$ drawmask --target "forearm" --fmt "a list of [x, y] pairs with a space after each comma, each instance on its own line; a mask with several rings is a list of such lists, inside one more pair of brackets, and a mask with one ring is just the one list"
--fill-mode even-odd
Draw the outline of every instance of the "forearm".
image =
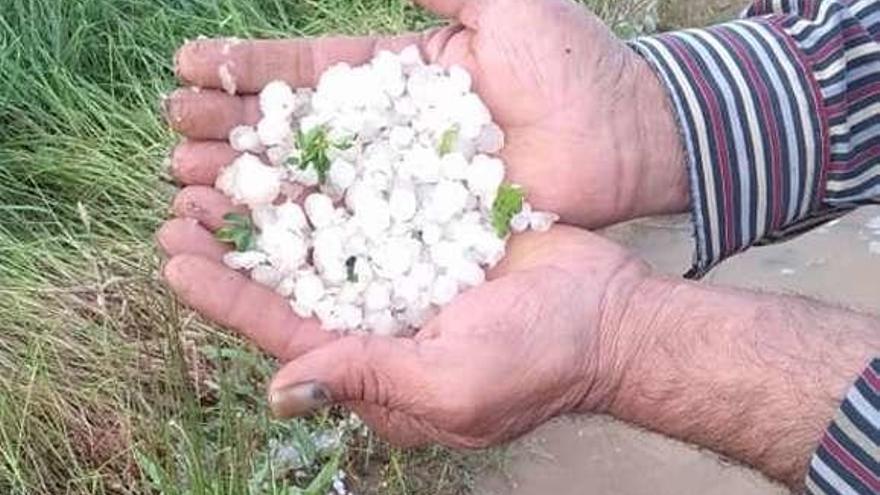
[[608, 411], [616, 417], [684, 441], [704, 446], [750, 465], [794, 488], [802, 486], [809, 459], [848, 389], [872, 357], [880, 354], [880, 323], [877, 319], [796, 297], [749, 293], [668, 280], [650, 279], [633, 294], [621, 321], [618, 346], [638, 350], [620, 374], [619, 386]]

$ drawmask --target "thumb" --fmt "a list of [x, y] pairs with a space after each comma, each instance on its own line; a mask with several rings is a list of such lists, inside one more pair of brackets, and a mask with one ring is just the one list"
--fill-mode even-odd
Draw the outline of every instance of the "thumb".
[[418, 352], [419, 343], [413, 340], [378, 337], [347, 337], [323, 346], [290, 362], [277, 373], [269, 388], [269, 404], [274, 416], [281, 419], [308, 415], [323, 407], [336, 403], [358, 402], [396, 409], [402, 407], [408, 392], [416, 390], [425, 375]]
[[447, 18], [462, 20], [462, 16], [467, 17], [465, 14], [467, 8], [485, 0], [414, 0], [417, 4], [434, 13]]

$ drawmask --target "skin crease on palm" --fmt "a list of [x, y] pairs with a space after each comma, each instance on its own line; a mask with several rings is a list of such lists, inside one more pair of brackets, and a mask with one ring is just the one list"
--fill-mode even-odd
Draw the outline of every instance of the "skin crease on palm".
[[[459, 64], [473, 73], [476, 89], [508, 136], [503, 154], [511, 181], [523, 185], [535, 207], [560, 213], [568, 224], [592, 229], [644, 215], [685, 211], [688, 193], [680, 139], [663, 90], [646, 64], [580, 5], [564, 0], [421, 0], [422, 5], [457, 22], [430, 32], [386, 38], [338, 38], [259, 41], [198, 40], [185, 44], [176, 55], [176, 72], [184, 84], [202, 88], [177, 90], [165, 103], [168, 122], [186, 138], [172, 154], [173, 175], [185, 186], [174, 200], [175, 216], [156, 235], [169, 258], [163, 275], [180, 298], [205, 316], [238, 331], [267, 352], [288, 363], [274, 379], [269, 392], [281, 416], [304, 414], [331, 401], [349, 406], [390, 441], [407, 446], [432, 441], [459, 447], [485, 446], [516, 437], [555, 415], [576, 410], [602, 410], [612, 398], [614, 370], [628, 359], [613, 341], [614, 308], [648, 275], [647, 267], [617, 246], [583, 230], [561, 226], [548, 233], [517, 236], [510, 242], [508, 258], [490, 274], [490, 282], [459, 297], [412, 340], [353, 337], [339, 338], [294, 315], [284, 299], [223, 267], [219, 259], [228, 248], [214, 240], [210, 231], [220, 227], [223, 215], [236, 208], [211, 186], [219, 170], [237, 155], [224, 141], [231, 127], [259, 119], [255, 94], [269, 81], [281, 78], [295, 86], [312, 86], [322, 71], [336, 62], [365, 63], [379, 49], [399, 49], [416, 42], [430, 61], [446, 66]], [[235, 97], [223, 92], [218, 69], [226, 63], [239, 90]], [[300, 394], [299, 409], [289, 399]]]

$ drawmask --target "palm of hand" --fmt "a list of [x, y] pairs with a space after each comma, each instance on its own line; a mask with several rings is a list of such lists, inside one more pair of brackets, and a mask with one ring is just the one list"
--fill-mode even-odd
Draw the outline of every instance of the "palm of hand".
[[[186, 186], [174, 201], [177, 218], [166, 223], [158, 234], [158, 241], [170, 258], [164, 276], [181, 299], [207, 317], [237, 330], [272, 355], [293, 362], [275, 383], [317, 369], [306, 365], [346, 353], [377, 386], [372, 391], [340, 378], [331, 393], [336, 400], [352, 404], [373, 426], [405, 444], [430, 438], [454, 445], [479, 445], [514, 436], [547, 417], [587, 399], [588, 390], [574, 383], [589, 383], [597, 365], [584, 360], [598, 338], [599, 301], [616, 269], [631, 264], [621, 249], [587, 234], [562, 227], [545, 237], [532, 236], [512, 244], [508, 260], [489, 278], [493, 281], [452, 304], [413, 341], [340, 339], [321, 330], [315, 321], [296, 318], [284, 299], [218, 263], [228, 248], [215, 241], [210, 232], [223, 224], [223, 216], [235, 207], [211, 186], [219, 170], [237, 154], [224, 141], [230, 128], [258, 117], [256, 98], [250, 94], [275, 78], [283, 78], [298, 86], [309, 85], [324, 68], [339, 61], [365, 62], [377, 48], [399, 48], [418, 41], [433, 61], [462, 64], [474, 73], [477, 88], [510, 138], [504, 152], [512, 180], [526, 186], [537, 207], [558, 211], [573, 221], [589, 224], [607, 223], [621, 214], [615, 158], [605, 166], [582, 166], [618, 154], [603, 126], [583, 126], [584, 119], [614, 110], [607, 104], [616, 80], [584, 70], [591, 65], [622, 70], [626, 56], [600, 24], [561, 0], [529, 3], [501, 0], [472, 3], [483, 10], [456, 10], [465, 26], [391, 39], [336, 39], [309, 41], [246, 42], [229, 48], [224, 40], [203, 40], [186, 45], [178, 54], [178, 74], [184, 82], [211, 89], [179, 91], [166, 102], [170, 124], [188, 138], [174, 152], [171, 172]], [[386, 384], [369, 366], [364, 346], [406, 354], [406, 347], [416, 348], [424, 361], [401, 362], [401, 370], [421, 365], [422, 375], [402, 373]], [[222, 94], [218, 68], [224, 64], [234, 72], [242, 97]], [[396, 396], [389, 395], [388, 383], [395, 383]], [[420, 375], [424, 382], [401, 383]], [[579, 201], [590, 202], [592, 209], [583, 209]]]

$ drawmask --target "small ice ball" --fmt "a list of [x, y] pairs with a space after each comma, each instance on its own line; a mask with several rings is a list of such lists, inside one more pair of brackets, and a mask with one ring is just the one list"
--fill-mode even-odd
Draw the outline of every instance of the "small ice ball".
[[530, 226], [533, 231], [540, 232], [546, 232], [550, 230], [555, 223], [559, 221], [560, 216], [554, 213], [544, 212], [532, 212], [529, 218], [530, 222]]
[[490, 122], [482, 127], [480, 134], [477, 139], [477, 151], [481, 153], [491, 154], [495, 154], [501, 151], [505, 144], [505, 136], [503, 130], [496, 124]]
[[364, 296], [366, 309], [370, 311], [377, 311], [386, 309], [390, 306], [391, 296], [391, 285], [386, 282], [378, 281], [371, 284], [366, 290]]
[[347, 190], [354, 182], [357, 176], [357, 172], [354, 165], [347, 161], [342, 159], [337, 159], [332, 162], [328, 175], [329, 180], [332, 185], [343, 191]]
[[271, 203], [280, 193], [282, 172], [278, 169], [266, 165], [257, 157], [248, 153], [244, 153], [231, 164], [223, 169], [218, 176], [215, 187], [223, 192], [236, 203], [254, 206]]
[[260, 137], [256, 130], [253, 126], [241, 125], [233, 128], [229, 134], [229, 141], [232, 148], [237, 151], [242, 152], [261, 153], [264, 148], [261, 142]]
[[455, 92], [462, 95], [468, 93], [471, 89], [472, 83], [472, 79], [470, 74], [460, 66], [452, 65], [448, 70], [450, 85]]
[[443, 306], [451, 302], [458, 293], [459, 289], [458, 282], [450, 276], [445, 275], [441, 275], [434, 282], [431, 294], [431, 302], [439, 306]]
[[267, 262], [268, 258], [266, 254], [258, 251], [251, 251], [241, 252], [235, 251], [227, 253], [223, 256], [223, 261], [226, 266], [234, 270], [251, 270], [259, 265]]
[[334, 216], [334, 207], [332, 199], [327, 195], [320, 193], [313, 193], [308, 196], [305, 201], [305, 210], [312, 225], [318, 229], [325, 227], [332, 223]]
[[303, 307], [313, 309], [324, 296], [325, 292], [324, 284], [320, 277], [312, 273], [307, 273], [297, 278], [294, 288], [294, 295], [295, 301]]
[[260, 93], [259, 100], [260, 110], [264, 116], [274, 115], [278, 115], [284, 118], [288, 117], [293, 113], [297, 106], [297, 98], [290, 86], [285, 81], [276, 80], [267, 84]]
[[399, 187], [393, 190], [389, 199], [389, 205], [392, 218], [398, 221], [407, 221], [413, 218], [417, 210], [418, 204], [417, 198], [415, 193], [411, 188]]
[[250, 274], [252, 280], [261, 285], [274, 289], [282, 280], [284, 276], [280, 271], [270, 266], [260, 265], [253, 269]]
[[257, 125], [257, 132], [261, 142], [265, 146], [278, 146], [283, 144], [292, 138], [292, 133], [289, 121], [283, 116], [276, 114], [269, 114], [259, 121]]

